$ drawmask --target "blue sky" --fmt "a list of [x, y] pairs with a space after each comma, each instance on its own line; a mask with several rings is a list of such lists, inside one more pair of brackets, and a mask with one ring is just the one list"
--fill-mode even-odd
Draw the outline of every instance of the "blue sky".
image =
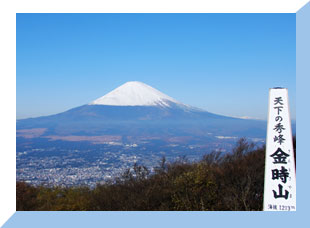
[[17, 14], [17, 33], [16, 37], [17, 47], [16, 59], [17, 63], [16, 97], [17, 98], [17, 119], [58, 113], [87, 103], [109, 92], [127, 81], [141, 81], [184, 103], [202, 108], [211, 112], [231, 116], [248, 116], [263, 119], [267, 119], [268, 92], [269, 88], [280, 86], [288, 88], [292, 119], [296, 118], [296, 14], [290, 14]]

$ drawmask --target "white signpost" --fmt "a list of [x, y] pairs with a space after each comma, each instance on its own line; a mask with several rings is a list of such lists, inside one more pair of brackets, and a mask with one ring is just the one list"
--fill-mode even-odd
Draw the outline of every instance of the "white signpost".
[[288, 91], [284, 88], [274, 88], [269, 90], [269, 107], [266, 146], [264, 194], [264, 200], [263, 211], [296, 211], [296, 176], [291, 125], [288, 101]]

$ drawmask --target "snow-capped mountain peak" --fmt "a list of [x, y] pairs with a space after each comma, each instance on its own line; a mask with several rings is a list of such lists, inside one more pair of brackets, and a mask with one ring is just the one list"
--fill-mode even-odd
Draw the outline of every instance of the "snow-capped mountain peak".
[[122, 85], [105, 95], [89, 103], [89, 105], [100, 105], [123, 106], [158, 106], [169, 107], [171, 103], [181, 104], [181, 103], [163, 93], [156, 89], [148, 85], [141, 82], [135, 81], [131, 81]]

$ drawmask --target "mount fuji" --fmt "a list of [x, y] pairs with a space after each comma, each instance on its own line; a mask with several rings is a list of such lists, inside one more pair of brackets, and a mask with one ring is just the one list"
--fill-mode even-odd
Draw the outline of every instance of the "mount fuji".
[[154, 106], [169, 107], [171, 103], [182, 105], [181, 103], [166, 95], [150, 86], [138, 81], [131, 81], [133, 82], [128, 82], [122, 85], [104, 96], [97, 99], [90, 103], [90, 105], [102, 105], [123, 106]]
[[30, 118], [17, 121], [17, 136], [28, 138], [43, 137], [53, 140], [89, 140], [97, 143], [106, 142], [112, 138], [121, 142], [129, 141], [134, 142], [143, 138], [154, 138], [164, 140], [175, 137], [190, 137], [194, 140], [198, 138], [227, 137], [243, 137], [264, 138], [266, 131], [266, 122], [257, 120], [235, 118], [214, 114], [201, 109], [184, 104], [174, 99], [154, 88], [141, 82], [133, 81], [124, 84], [107, 94], [89, 103], [55, 115], [46, 116], [35, 118]]

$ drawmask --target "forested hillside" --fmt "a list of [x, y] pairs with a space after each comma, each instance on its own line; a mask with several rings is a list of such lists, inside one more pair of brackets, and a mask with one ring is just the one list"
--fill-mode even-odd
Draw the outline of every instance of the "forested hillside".
[[[132, 210], [139, 211], [166, 211], [170, 210], [193, 211], [203, 210], [210, 211], [221, 211], [262, 210], [263, 203], [265, 147], [257, 147], [242, 137], [237, 143], [233, 150], [228, 154], [223, 154], [219, 152], [213, 152], [204, 156], [199, 162], [192, 163], [183, 158], [173, 163], [167, 163], [164, 157], [152, 175], [146, 167], [137, 164], [131, 169], [125, 171], [122, 176], [108, 183], [100, 185], [93, 189], [86, 187], [65, 188], [57, 187], [34, 187], [22, 182], [17, 182], [17, 211], [25, 210], [64, 211], [68, 210], [91, 211], [128, 211]], [[294, 150], [296, 147], [296, 141], [294, 137]]]

